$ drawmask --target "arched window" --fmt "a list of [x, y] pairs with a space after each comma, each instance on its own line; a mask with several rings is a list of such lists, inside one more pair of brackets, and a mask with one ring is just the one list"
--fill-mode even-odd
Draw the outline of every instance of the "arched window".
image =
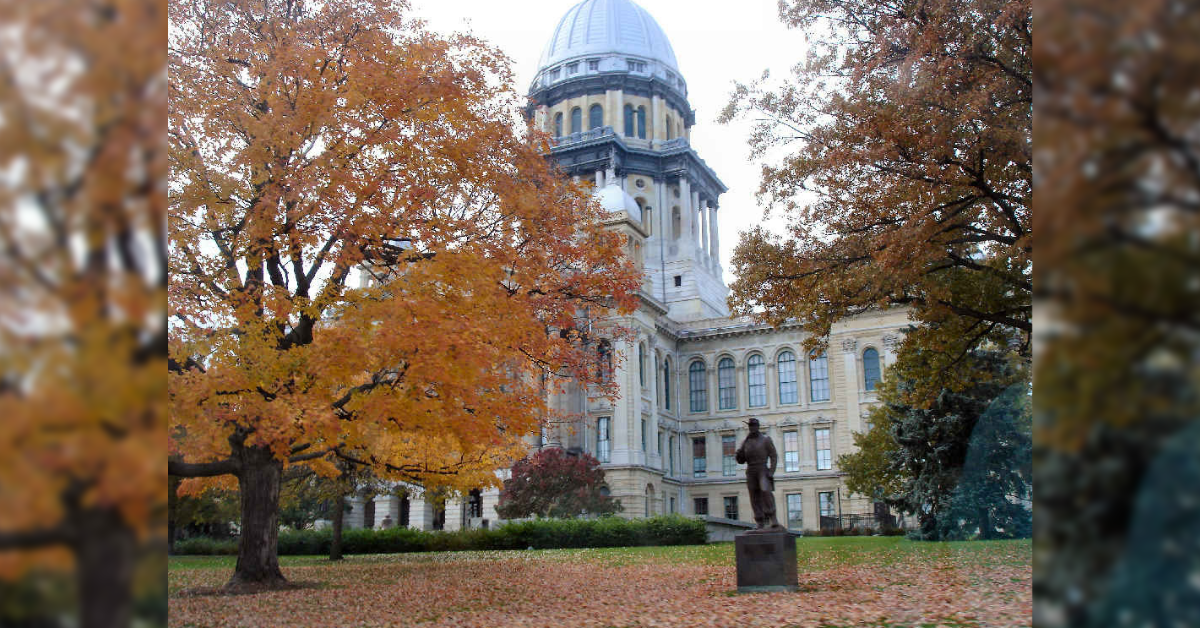
[[674, 128], [672, 122], [671, 116], [666, 114], [665, 119], [666, 139], [668, 140], [673, 139], [673, 132]]
[[555, 114], [554, 121], [554, 129], [555, 137], [561, 137], [563, 134], [563, 114], [559, 112]]
[[680, 208], [677, 206], [672, 208], [672, 228], [671, 226], [672, 239], [677, 240], [681, 234], [681, 213]]
[[576, 133], [582, 131], [582, 110], [578, 107], [574, 107], [571, 112], [571, 133]]
[[624, 107], [624, 135], [627, 137], [633, 137], [635, 133], [635, 111], [632, 105], [626, 104]]
[[749, 358], [747, 363], [748, 389], [748, 403], [749, 407], [761, 407], [766, 405], [765, 361], [762, 355], [758, 354], [754, 354]]
[[880, 379], [880, 373], [879, 356], [877, 350], [873, 348], [868, 348], [862, 353], [865, 391], [874, 391]]
[[646, 111], [644, 106], [637, 107], [637, 137], [640, 139], [646, 139]]
[[589, 130], [598, 128], [603, 126], [603, 110], [601, 105], [597, 104], [593, 104], [589, 109], [589, 124], [588, 126]]
[[669, 358], [664, 358], [663, 369], [663, 383], [664, 403], [665, 409], [670, 410], [671, 406], [671, 376], [670, 359]]
[[607, 381], [612, 373], [613, 364], [611, 346], [608, 340], [601, 340], [597, 347], [597, 374], [600, 379]]
[[795, 355], [790, 351], [784, 351], [779, 356], [777, 365], [778, 371], [780, 404], [793, 404], [798, 402], [798, 386]]
[[653, 227], [653, 208], [649, 206], [642, 207], [643, 219], [643, 225], [648, 235], [653, 236], [655, 231]]
[[644, 344], [639, 343], [638, 348], [638, 367], [639, 383], [642, 388], [646, 388], [645, 367], [645, 349]]
[[719, 409], [732, 409], [736, 408], [736, 390], [734, 374], [734, 363], [732, 359], [727, 357], [719, 360], [718, 367]]
[[827, 357], [823, 353], [818, 355], [814, 352], [810, 357], [810, 379], [811, 401], [816, 402], [830, 400], [829, 377], [828, 372]]
[[690, 407], [690, 412], [701, 412], [707, 410], [707, 400], [706, 371], [704, 363], [700, 361], [694, 361], [689, 367], [689, 385]]

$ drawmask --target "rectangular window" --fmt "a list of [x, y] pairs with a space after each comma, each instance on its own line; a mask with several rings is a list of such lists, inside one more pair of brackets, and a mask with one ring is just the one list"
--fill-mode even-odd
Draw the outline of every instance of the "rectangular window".
[[599, 59], [591, 59], [587, 61], [588, 65], [588, 71], [598, 71], [599, 65]]
[[787, 528], [794, 530], [803, 530], [802, 505], [801, 494], [786, 494], [787, 518]]
[[835, 515], [833, 492], [818, 492], [819, 499], [820, 515], [823, 517], [831, 517]]
[[660, 468], [665, 462], [662, 457], [664, 452], [666, 448], [665, 444], [666, 436], [664, 432], [660, 432], [658, 440], [658, 453], [660, 457]]
[[579, 66], [578, 62], [574, 62], [576, 63], [571, 63], [567, 65], [567, 74], [574, 74], [578, 72]]
[[608, 417], [602, 417], [598, 419], [597, 436], [597, 458], [600, 462], [605, 463], [610, 461], [610, 425], [611, 419]]
[[736, 474], [736, 461], [735, 456], [736, 450], [735, 439], [735, 435], [722, 435], [722, 472], [724, 476], [732, 476]]
[[693, 438], [693, 473], [694, 477], [706, 477], [706, 442], [704, 437]]
[[708, 515], [708, 499], [705, 497], [694, 498], [694, 515]]
[[676, 497], [669, 497], [669, 513], [673, 515], [676, 511]]
[[784, 472], [799, 472], [798, 447], [798, 432], [794, 431], [784, 432]]
[[810, 378], [811, 402], [830, 401], [829, 379], [827, 357], [823, 355], [810, 359]]
[[675, 436], [669, 436], [668, 449], [669, 471], [672, 476], [676, 474], [675, 459], [674, 455], [675, 447]]
[[831, 461], [830, 428], [818, 428], [814, 432], [816, 442], [817, 470], [829, 470], [832, 468]]
[[724, 498], [724, 506], [725, 518], [734, 520], [738, 520], [738, 509], [737, 496], [728, 496]]
[[555, 68], [551, 70], [549, 76], [552, 81], [559, 79], [560, 75], [560, 68]]
[[643, 418], [641, 421], [641, 449], [648, 454], [649, 452], [647, 448], [648, 446], [648, 422]]
[[673, 278], [675, 288], [676, 287], [681, 287], [682, 283], [682, 275], [675, 275]]

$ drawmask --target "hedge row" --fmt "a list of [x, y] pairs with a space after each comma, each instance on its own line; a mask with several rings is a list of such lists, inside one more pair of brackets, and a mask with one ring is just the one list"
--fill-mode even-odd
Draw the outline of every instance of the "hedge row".
[[[706, 540], [706, 527], [704, 521], [677, 515], [631, 520], [615, 517], [585, 520], [545, 519], [511, 523], [487, 530], [477, 529], [449, 532], [425, 531], [402, 528], [379, 530], [362, 529], [346, 530], [343, 534], [343, 553], [350, 554], [394, 553], [437, 551], [517, 549], [533, 548], [538, 549], [629, 546], [704, 544]], [[280, 531], [278, 547], [278, 555], [320, 555], [329, 553], [332, 536], [330, 528], [318, 531]], [[198, 537], [175, 542], [175, 553], [190, 555], [237, 555], [237, 541]]]

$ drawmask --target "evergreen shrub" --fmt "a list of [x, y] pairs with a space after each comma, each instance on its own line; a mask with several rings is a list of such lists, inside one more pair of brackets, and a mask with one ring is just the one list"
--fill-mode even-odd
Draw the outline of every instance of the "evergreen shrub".
[[[707, 535], [704, 521], [678, 515], [669, 515], [643, 519], [629, 520], [614, 516], [595, 519], [538, 519], [504, 524], [492, 529], [476, 529], [447, 532], [394, 528], [383, 530], [357, 529], [344, 531], [342, 541], [344, 554], [362, 554], [481, 550], [581, 548], [705, 544]], [[278, 555], [328, 555], [332, 539], [332, 529], [320, 530], [286, 530], [279, 532]], [[175, 553], [181, 555], [237, 555], [237, 541], [196, 537], [176, 542]]]

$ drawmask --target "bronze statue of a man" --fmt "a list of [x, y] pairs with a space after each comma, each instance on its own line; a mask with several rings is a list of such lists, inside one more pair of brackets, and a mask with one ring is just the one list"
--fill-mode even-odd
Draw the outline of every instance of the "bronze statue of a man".
[[747, 464], [746, 477], [751, 505], [758, 529], [783, 529], [777, 520], [774, 496], [774, 474], [777, 464], [777, 453], [774, 445], [770, 438], [760, 432], [760, 423], [755, 417], [748, 420], [749, 434], [736, 451], [736, 461], [740, 464]]

